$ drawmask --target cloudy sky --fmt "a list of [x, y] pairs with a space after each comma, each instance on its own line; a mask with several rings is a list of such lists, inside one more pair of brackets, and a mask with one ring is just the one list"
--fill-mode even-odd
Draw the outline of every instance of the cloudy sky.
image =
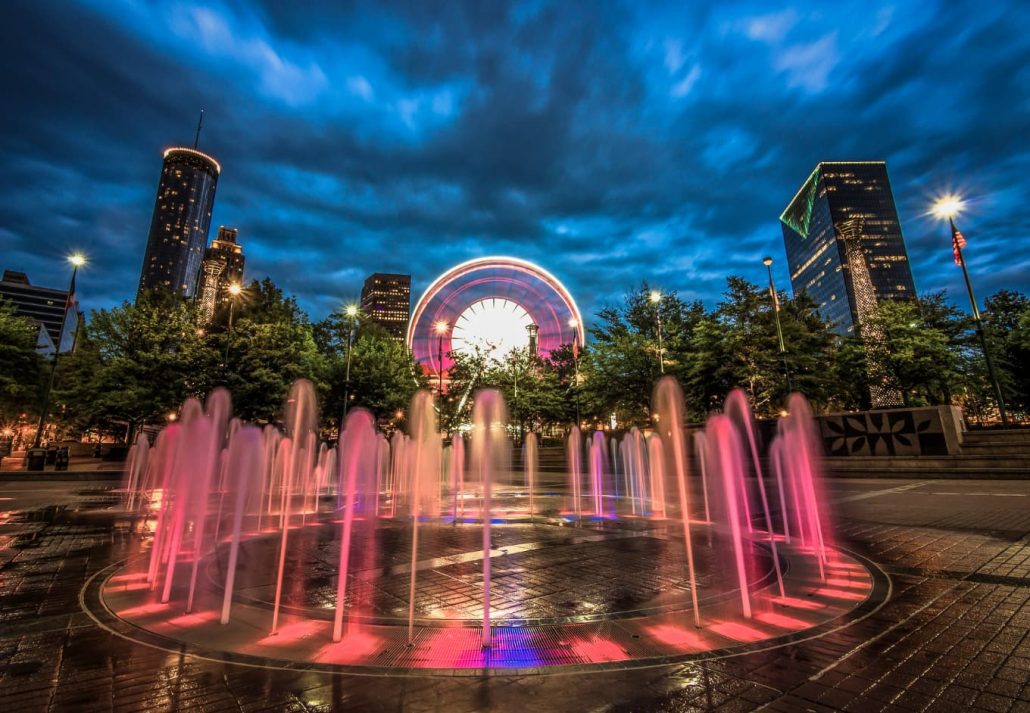
[[974, 200], [960, 224], [969, 241], [967, 256], [981, 298], [1000, 288], [1028, 289], [1030, 249], [1023, 208], [1030, 196], [1030, 5], [1019, 2], [840, 2], [776, 6], [766, 2], [667, 3], [346, 2], [248, 2], [146, 2], [142, 0], [17, 0], [5, 3], [0, 38], [1, 75], [0, 268], [27, 270], [34, 283], [61, 286], [68, 277], [61, 257], [75, 247], [87, 251], [92, 263], [79, 282], [84, 307], [106, 307], [134, 297], [165, 146], [191, 142], [199, 108], [207, 110], [201, 146], [223, 164], [212, 223], [239, 226], [249, 277], [271, 276], [318, 318], [356, 294], [369, 271], [411, 272], [417, 293], [449, 265], [478, 255], [513, 254], [538, 262], [566, 281], [585, 313], [593, 313], [642, 279], [714, 305], [729, 273], [763, 280], [762, 255], [773, 254], [780, 283], [788, 285], [778, 215], [819, 160], [887, 160], [919, 291], [947, 288], [957, 304], [965, 297], [945, 229], [924, 215], [934, 194], [957, 188]]

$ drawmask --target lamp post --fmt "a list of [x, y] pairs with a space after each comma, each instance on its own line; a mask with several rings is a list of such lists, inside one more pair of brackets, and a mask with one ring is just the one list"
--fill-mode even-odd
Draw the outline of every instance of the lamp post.
[[228, 369], [228, 361], [230, 349], [233, 325], [234, 309], [236, 301], [242, 290], [242, 286], [238, 283], [233, 282], [227, 287], [230, 297], [230, 307], [227, 324], [226, 347], [223, 361], [225, 369]]
[[768, 256], [763, 259], [763, 263], [767, 268], [769, 284], [769, 291], [773, 306], [775, 323], [778, 339], [778, 345], [783, 367], [788, 394], [792, 389], [781, 323], [779, 315], [780, 308], [771, 268], [773, 261], [772, 257]]
[[434, 323], [434, 330], [438, 338], [438, 390], [442, 408], [443, 386], [443, 364], [442, 360], [444, 339], [449, 329], [449, 323], [443, 320], [439, 320]]
[[[348, 338], [346, 357], [344, 402], [343, 411], [343, 420], [345, 420], [349, 406], [350, 394], [350, 377], [351, 355], [353, 341], [359, 314], [359, 310], [356, 305], [352, 304], [346, 307], [345, 314], [350, 324]], [[342, 429], [343, 421], [341, 421], [341, 433]]]
[[573, 317], [568, 320], [568, 325], [573, 331], [573, 341], [572, 346], [573, 350], [575, 387], [574, 389], [575, 395], [576, 425], [579, 428], [580, 420], [579, 378], [578, 358], [579, 360], [579, 324], [577, 318]]
[[971, 311], [975, 326], [981, 345], [989, 375], [998, 405], [1000, 417], [1003, 425], [1008, 426], [1008, 419], [1004, 399], [991, 356], [982, 322], [980, 311], [978, 307], [964, 257], [963, 248], [965, 243], [955, 224], [954, 219], [963, 209], [965, 203], [960, 197], [953, 195], [946, 195], [937, 200], [930, 211], [939, 219], [947, 219], [951, 233], [953, 250], [956, 261], [961, 268], [970, 303]]
[[660, 368], [660, 373], [664, 375], [664, 360], [663, 347], [662, 326], [660, 310], [660, 305], [662, 298], [662, 293], [656, 290], [652, 290], [649, 295], [650, 302], [655, 305], [658, 345], [658, 352]]
[[47, 384], [44, 392], [40, 415], [33, 447], [38, 449], [41, 445], [42, 437], [49, 409], [51, 393], [55, 380], [57, 366], [63, 340], [64, 332], [66, 327], [67, 317], [75, 291], [75, 281], [78, 269], [87, 263], [84, 255], [76, 253], [68, 257], [69, 262], [73, 267], [69, 287], [67, 300], [62, 318], [53, 360]]

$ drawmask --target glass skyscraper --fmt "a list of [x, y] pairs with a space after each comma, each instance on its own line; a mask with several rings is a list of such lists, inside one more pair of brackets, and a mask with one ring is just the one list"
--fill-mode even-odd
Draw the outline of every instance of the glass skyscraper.
[[839, 334], [852, 334], [882, 299], [914, 299], [915, 288], [885, 162], [820, 162], [780, 216], [793, 292], [806, 292], [816, 303], [823, 318], [831, 322]]
[[361, 311], [367, 319], [384, 327], [391, 336], [397, 339], [405, 339], [410, 314], [410, 276], [402, 274], [374, 273], [365, 280], [361, 294]]
[[165, 150], [162, 172], [157, 194], [139, 285], [139, 292], [148, 289], [168, 289], [189, 298], [193, 298], [198, 287], [202, 261], [206, 247], [220, 166], [213, 158], [193, 148], [178, 147]]

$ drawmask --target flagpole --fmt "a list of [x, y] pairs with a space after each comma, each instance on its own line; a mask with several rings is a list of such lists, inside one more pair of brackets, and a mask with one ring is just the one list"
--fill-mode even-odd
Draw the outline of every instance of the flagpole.
[[76, 255], [69, 258], [73, 265], [73, 270], [69, 285], [68, 296], [65, 307], [49, 376], [43, 397], [40, 416], [34, 441], [34, 448], [40, 448], [44, 428], [49, 409], [51, 393], [55, 380], [58, 360], [60, 353], [67, 321], [68, 312], [72, 307], [71, 301], [74, 296], [77, 271], [80, 265], [84, 264], [85, 260], [81, 255]]
[[1004, 427], [1008, 425], [1007, 413], [1003, 396], [991, 356], [977, 303], [958, 236], [959, 235], [953, 217], [949, 217], [954, 252], [962, 271], [971, 307], [972, 314], [976, 329], [981, 345], [990, 378], [998, 405], [1000, 417]]

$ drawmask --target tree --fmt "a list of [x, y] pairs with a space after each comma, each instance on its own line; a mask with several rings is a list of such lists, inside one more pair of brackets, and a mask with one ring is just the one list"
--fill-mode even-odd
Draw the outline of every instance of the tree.
[[693, 364], [692, 341], [695, 331], [704, 318], [704, 309], [698, 301], [687, 305], [675, 292], [662, 293], [659, 301], [653, 303], [649, 286], [645, 282], [636, 289], [627, 293], [621, 306], [604, 308], [598, 315], [599, 322], [590, 330], [592, 342], [581, 359], [581, 373], [584, 378], [581, 404], [584, 415], [603, 421], [613, 412], [620, 423], [647, 425], [650, 420], [650, 399], [654, 385], [662, 374], [659, 356], [658, 323], [661, 316], [662, 355], [666, 372], [684, 379]]
[[217, 373], [218, 353], [197, 328], [197, 312], [194, 304], [162, 291], [142, 293], [135, 301], [110, 310], [93, 311], [76, 357], [68, 361], [55, 393], [57, 403], [82, 424], [126, 424], [126, 439], [131, 439], [137, 428], [143, 424], [163, 421], [168, 412], [177, 410], [184, 399], [191, 396], [203, 396], [215, 385], [212, 376]]
[[0, 362], [3, 366], [0, 370], [0, 425], [7, 426], [18, 421], [21, 413], [32, 414], [38, 413], [40, 403], [44, 361], [36, 349], [39, 326], [33, 320], [16, 314], [13, 305], [0, 298]]
[[447, 391], [442, 401], [441, 426], [442, 430], [448, 431], [470, 421], [474, 390], [489, 385], [487, 374], [489, 367], [489, 356], [477, 346], [474, 352], [452, 352], [448, 355], [452, 363], [447, 373], [448, 379]]
[[867, 327], [883, 337], [865, 343], [867, 359], [875, 361], [883, 371], [886, 387], [901, 392], [906, 406], [951, 403], [953, 394], [962, 390], [966, 383], [966, 339], [963, 333], [961, 313], [946, 303], [943, 293], [936, 293], [917, 300], [881, 302], [867, 323]]
[[724, 298], [711, 315], [701, 318], [694, 328], [690, 352], [690, 362], [683, 377], [689, 413], [694, 420], [703, 420], [709, 411], [719, 407], [732, 388], [742, 388], [747, 394], [756, 413], [770, 415], [780, 410], [789, 392], [785, 364], [790, 377], [790, 390], [803, 392], [819, 407], [828, 402], [832, 387], [828, 367], [833, 361], [834, 338], [811, 300], [803, 294], [792, 300], [783, 294], [778, 295], [779, 317], [784, 339], [785, 354], [780, 353], [774, 304], [767, 291], [739, 277], [729, 277]]
[[326, 355], [328, 362], [326, 377], [328, 383], [324, 411], [329, 420], [341, 418], [344, 411], [345, 392], [349, 391], [350, 408], [361, 407], [368, 408], [383, 426], [395, 425], [400, 419], [395, 414], [405, 412], [415, 392], [420, 388], [432, 387], [418, 364], [414, 362], [403, 342], [391, 336], [379, 326], [362, 329], [351, 348], [350, 386], [348, 390], [346, 379], [346, 348], [332, 351]]
[[[284, 401], [293, 382], [302, 377], [312, 381], [325, 401], [326, 389], [325, 379], [326, 363], [317, 347], [312, 326], [294, 298], [285, 296], [281, 289], [267, 279], [252, 282], [244, 292], [235, 312], [232, 332], [214, 335], [223, 351], [228, 337], [228, 351], [223, 380], [232, 395], [236, 414], [244, 420], [260, 423], [274, 422], [280, 415]], [[213, 325], [215, 333], [221, 326], [221, 319]]]
[[834, 410], [856, 411], [870, 408], [870, 389], [869, 364], [864, 343], [861, 337], [856, 335], [849, 335], [838, 339], [828, 371], [833, 387], [827, 395], [827, 406]]
[[1030, 410], [1030, 300], [1024, 294], [1007, 290], [1002, 290], [987, 298], [982, 316], [989, 347], [996, 364], [998, 375], [1009, 410], [1026, 415]]

